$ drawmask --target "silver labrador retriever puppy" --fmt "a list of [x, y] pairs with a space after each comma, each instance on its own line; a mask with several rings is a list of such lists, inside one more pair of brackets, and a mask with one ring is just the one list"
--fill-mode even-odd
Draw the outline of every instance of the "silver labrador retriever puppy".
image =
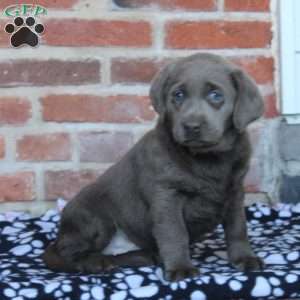
[[[208, 54], [196, 54], [179, 60], [168, 65], [154, 78], [150, 92], [152, 103], [159, 116], [156, 127], [145, 135], [121, 160], [110, 168], [93, 183], [83, 189], [67, 205], [63, 211], [57, 239], [46, 249], [43, 258], [49, 268], [60, 271], [93, 273], [111, 269], [118, 266], [137, 266], [158, 263], [162, 263], [166, 280], [179, 280], [183, 278], [197, 275], [198, 271], [192, 264], [189, 251], [189, 243], [201, 240], [204, 234], [211, 231], [220, 223], [224, 226], [229, 261], [241, 270], [256, 270], [262, 267], [262, 262], [252, 251], [248, 240], [243, 202], [244, 198], [243, 181], [248, 169], [250, 154], [250, 146], [246, 126], [263, 114], [263, 103], [262, 98], [253, 80], [240, 69], [219, 56]], [[118, 228], [124, 231], [129, 239], [141, 249], [118, 255], [105, 255], [101, 252], [109, 243]]]

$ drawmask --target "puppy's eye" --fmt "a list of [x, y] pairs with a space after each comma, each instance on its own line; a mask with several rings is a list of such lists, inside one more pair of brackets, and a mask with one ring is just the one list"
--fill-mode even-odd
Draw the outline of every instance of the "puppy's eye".
[[182, 89], [178, 89], [174, 91], [172, 95], [173, 96], [173, 100], [176, 104], [180, 104], [185, 100], [185, 96], [186, 96], [184, 91]]
[[224, 96], [221, 91], [217, 90], [212, 90], [210, 91], [209, 91], [207, 95], [207, 99], [213, 104], [217, 105], [221, 105], [224, 101]]

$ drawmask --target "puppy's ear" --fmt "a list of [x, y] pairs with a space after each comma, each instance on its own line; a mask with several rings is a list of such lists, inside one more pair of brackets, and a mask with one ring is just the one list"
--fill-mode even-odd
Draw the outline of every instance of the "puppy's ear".
[[174, 69], [175, 63], [169, 63], [169, 64], [165, 66], [162, 70], [157, 73], [153, 78], [150, 90], [150, 96], [152, 103], [153, 106], [156, 112], [161, 115], [164, 113], [166, 104], [166, 91], [167, 85], [169, 78], [169, 76], [173, 69]]
[[253, 80], [243, 71], [239, 69], [237, 69], [232, 72], [232, 76], [237, 92], [237, 97], [234, 109], [233, 116], [233, 122], [235, 127], [241, 132], [246, 128], [248, 124], [260, 117], [263, 113], [264, 107], [263, 103], [263, 99], [259, 91], [257, 86]]

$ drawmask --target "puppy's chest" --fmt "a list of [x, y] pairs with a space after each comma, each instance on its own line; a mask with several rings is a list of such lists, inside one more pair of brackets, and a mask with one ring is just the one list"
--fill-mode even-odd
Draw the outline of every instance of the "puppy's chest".
[[186, 222], [200, 223], [203, 222], [215, 222], [215, 221], [223, 218], [224, 209], [226, 206], [226, 199], [227, 198], [223, 197], [219, 199], [214, 199], [198, 196], [200, 197], [194, 197], [186, 200], [184, 206], [184, 211], [183, 211]]
[[191, 237], [193, 237], [196, 233], [196, 237], [197, 237], [205, 233], [210, 232], [219, 224], [222, 222], [227, 207], [227, 203], [226, 190], [225, 185], [220, 184], [220, 186], [210, 186], [209, 184], [205, 187], [201, 187], [198, 193], [188, 194], [184, 201], [183, 213], [184, 219]]
[[232, 179], [232, 165], [228, 163], [222, 162], [210, 163], [202, 163], [198, 165], [191, 165], [191, 171], [183, 173], [182, 182], [178, 184], [177, 188], [179, 192], [186, 195], [191, 200], [195, 199], [199, 200], [201, 199], [205, 202], [220, 202], [224, 197], [224, 191], [226, 190]]
[[186, 220], [190, 222], [207, 222], [209, 221], [215, 223], [215, 221], [221, 219], [226, 205], [226, 196], [228, 188], [232, 179], [231, 168], [230, 164], [220, 164], [216, 166], [205, 166], [196, 170], [196, 176], [193, 176], [192, 179], [187, 176], [187, 180], [180, 186], [178, 186], [178, 192], [185, 196], [184, 204], [184, 215]]

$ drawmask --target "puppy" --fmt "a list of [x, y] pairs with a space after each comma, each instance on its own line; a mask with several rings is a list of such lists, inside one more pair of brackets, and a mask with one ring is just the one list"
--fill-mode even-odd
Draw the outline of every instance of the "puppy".
[[[210, 54], [196, 54], [179, 60], [168, 65], [154, 78], [150, 92], [152, 103], [159, 116], [156, 128], [148, 133], [117, 163], [110, 168], [93, 183], [83, 189], [67, 205], [63, 211], [57, 239], [46, 249], [43, 258], [49, 268], [60, 271], [96, 273], [120, 266], [138, 266], [159, 263], [163, 265], [165, 279], [173, 281], [197, 275], [198, 271], [192, 264], [189, 251], [189, 243], [200, 241], [204, 234], [212, 231], [220, 222], [224, 228], [229, 261], [241, 270], [256, 270], [262, 268], [262, 262], [252, 251], [248, 240], [243, 202], [244, 198], [243, 181], [248, 169], [250, 154], [250, 146], [246, 128], [248, 124], [261, 116], [263, 112], [263, 103], [262, 98], [254, 82], [241, 69], [218, 56]], [[105, 255], [101, 252], [110, 242], [117, 229], [121, 229], [126, 235], [140, 250], [118, 255]]]

